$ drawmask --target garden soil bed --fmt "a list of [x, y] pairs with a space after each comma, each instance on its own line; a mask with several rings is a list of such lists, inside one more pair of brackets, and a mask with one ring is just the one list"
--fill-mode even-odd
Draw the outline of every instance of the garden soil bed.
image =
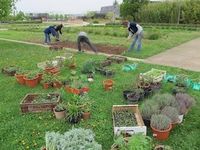
[[[123, 53], [126, 49], [125, 47], [119, 46], [104, 45], [102, 44], [94, 44], [94, 46], [98, 49], [98, 53], [99, 52], [110, 54], [118, 54], [118, 55]], [[64, 41], [62, 42], [57, 42], [52, 44], [52, 46], [57, 46], [69, 48], [77, 49], [77, 43], [72, 41]], [[88, 45], [87, 44], [83, 44], [81, 45], [83, 50], [92, 51]]]
[[21, 112], [23, 113], [34, 112], [38, 112], [53, 111], [53, 109], [60, 101], [60, 95], [58, 94], [48, 94], [53, 97], [53, 96], [57, 98], [56, 99], [55, 101], [43, 102], [34, 103], [34, 99], [35, 101], [39, 95], [42, 95], [40, 94], [27, 94], [23, 99], [20, 104]]

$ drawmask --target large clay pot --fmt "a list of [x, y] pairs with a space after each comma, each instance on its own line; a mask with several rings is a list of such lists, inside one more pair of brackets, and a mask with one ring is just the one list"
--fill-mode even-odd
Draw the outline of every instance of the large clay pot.
[[25, 83], [27, 86], [33, 88], [37, 86], [38, 82], [38, 80], [39, 76], [37, 75], [36, 77], [32, 79], [27, 79], [29, 78], [24, 77]]
[[64, 119], [66, 116], [66, 110], [60, 111], [56, 111], [55, 108], [53, 109], [56, 119]]
[[46, 89], [50, 88], [51, 86], [51, 84], [49, 83], [43, 83], [43, 88]]
[[90, 117], [91, 113], [89, 112], [84, 112], [82, 116], [84, 120], [88, 120]]
[[104, 88], [106, 91], [111, 90], [112, 90], [114, 82], [112, 81], [114, 80], [108, 79], [103, 81]]
[[160, 130], [156, 129], [155, 128], [151, 126], [152, 132], [153, 132], [153, 136], [158, 140], [162, 140], [163, 141], [168, 139], [170, 132], [171, 128], [172, 130], [172, 125], [170, 124], [168, 129], [164, 130]]
[[21, 75], [15, 74], [16, 79], [19, 84], [24, 85], [25, 84], [24, 75]]

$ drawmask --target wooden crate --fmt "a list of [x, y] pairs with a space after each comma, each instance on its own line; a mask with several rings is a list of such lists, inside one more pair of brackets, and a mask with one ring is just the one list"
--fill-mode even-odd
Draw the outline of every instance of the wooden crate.
[[[144, 133], [142, 134], [146, 135], [146, 130], [147, 130], [145, 125], [144, 124], [144, 123], [139, 110], [138, 105], [113, 105], [112, 110], [113, 123], [114, 135], [120, 135], [122, 131], [123, 132], [127, 133], [131, 135], [137, 133]], [[122, 127], [118, 127], [115, 125], [114, 112], [118, 110], [127, 110], [127, 109], [133, 112], [135, 116], [137, 124], [137, 126]]]
[[56, 102], [42, 103], [32, 103], [32, 102], [35, 98], [36, 97], [39, 95], [41, 94], [27, 94], [23, 99], [20, 104], [21, 112], [23, 113], [34, 112], [38, 112], [53, 111], [53, 109], [60, 101], [60, 95], [56, 93], [53, 93], [49, 95], [56, 95], [57, 97], [57, 98]]

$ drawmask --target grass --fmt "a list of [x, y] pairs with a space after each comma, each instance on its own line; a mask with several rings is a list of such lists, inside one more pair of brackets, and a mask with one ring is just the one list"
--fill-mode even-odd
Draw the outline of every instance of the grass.
[[[141, 52], [139, 53], [134, 52], [125, 53], [126, 57], [127, 56], [138, 58], [146, 58], [162, 52], [168, 49], [176, 46], [187, 41], [189, 41], [195, 38], [200, 37], [200, 33], [197, 31], [193, 31], [174, 29], [161, 29], [149, 28], [145, 28], [144, 31], [143, 47]], [[118, 27], [120, 28], [112, 27], [71, 27], [70, 29], [68, 28], [64, 28], [63, 33], [62, 40], [67, 40], [76, 41], [77, 35], [79, 31], [84, 31], [88, 32], [92, 42], [97, 43], [111, 45], [117, 45], [125, 47], [124, 50], [125, 51], [127, 50], [131, 43], [131, 41], [127, 41], [126, 37], [121, 35], [122, 33], [122, 35], [126, 34], [126, 28]], [[43, 30], [45, 28], [43, 24], [35, 28], [27, 26], [22, 26], [13, 25], [13, 27], [9, 26], [11, 30], [5, 31], [0, 31], [0, 38], [6, 38], [19, 40], [26, 41], [38, 42], [42, 43], [44, 39]], [[160, 36], [160, 38], [156, 40], [150, 40], [149, 41], [148, 36], [154, 32], [158, 33]], [[116, 36], [112, 35], [114, 34], [118, 35]]]
[[[71, 129], [73, 126], [64, 121], [60, 121], [55, 119], [52, 113], [48, 112], [47, 113], [29, 114], [21, 115], [19, 104], [23, 97], [28, 93], [40, 92], [38, 93], [56, 92], [52, 89], [48, 90], [44, 90], [41, 85], [40, 85], [33, 89], [17, 84], [14, 77], [8, 77], [0, 73], [0, 89], [1, 93], [0, 97], [0, 116], [1, 120], [0, 125], [0, 150], [6, 150], [10, 149], [23, 150], [28, 149], [33, 150], [38, 149], [45, 144], [44, 136], [46, 131], [58, 131], [62, 133]], [[113, 65], [112, 68], [117, 72], [113, 79], [115, 82], [115, 86], [113, 91], [105, 92], [102, 83], [105, 78], [97, 73], [95, 76], [95, 82], [90, 85], [90, 90], [89, 95], [95, 102], [92, 109], [92, 116], [90, 120], [86, 121], [80, 121], [82, 122], [74, 127], [90, 128], [95, 132], [97, 141], [103, 146], [103, 150], [108, 150], [113, 142], [113, 134], [111, 110], [113, 105], [124, 104], [122, 93], [123, 89], [135, 85], [138, 74], [150, 70], [152, 67], [166, 70], [170, 73], [180, 74], [186, 74], [191, 78], [200, 78], [200, 74], [196, 72], [191, 72], [184, 70], [173, 68], [153, 65], [140, 63], [135, 71], [126, 73], [122, 71], [122, 65], [120, 64]], [[46, 48], [41, 47], [2, 41], [0, 39], [0, 67], [13, 64], [28, 70], [33, 70], [37, 69], [36, 64], [59, 55], [63, 55], [64, 51], [51, 52]], [[199, 116], [200, 112], [200, 92], [189, 90], [189, 93], [194, 96], [197, 102], [195, 105], [185, 118], [183, 124], [179, 125], [171, 132], [169, 140], [163, 143], [169, 145], [178, 150], [186, 150], [190, 149], [194, 150], [198, 150], [200, 143], [199, 139], [200, 127], [199, 129], [200, 120]], [[75, 53], [78, 65], [77, 72], [80, 74], [81, 67], [84, 62], [90, 59], [99, 60], [104, 58], [104, 56], [94, 55], [87, 55], [83, 53]], [[173, 85], [165, 82], [161, 91], [162, 93], [166, 92], [170, 92]], [[60, 76], [69, 76], [70, 70], [62, 67]], [[148, 135], [153, 136], [149, 128], [148, 130]]]

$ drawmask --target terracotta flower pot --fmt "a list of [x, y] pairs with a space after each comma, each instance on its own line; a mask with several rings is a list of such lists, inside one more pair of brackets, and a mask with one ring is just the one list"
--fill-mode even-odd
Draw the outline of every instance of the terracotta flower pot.
[[53, 109], [56, 119], [64, 119], [66, 116], [66, 110], [60, 111], [56, 111], [55, 108]]
[[84, 112], [82, 116], [84, 120], [88, 120], [90, 117], [91, 113], [89, 112]]
[[51, 84], [49, 83], [43, 83], [43, 88], [46, 89], [50, 88], [51, 86]]
[[79, 89], [73, 88], [69, 86], [66, 86], [65, 88], [66, 92], [79, 95], [81, 91]]
[[24, 75], [19, 75], [15, 74], [16, 79], [19, 84], [24, 85], [25, 84]]
[[57, 68], [55, 68], [49, 71], [51, 72], [49, 73], [54, 74], [58, 74], [59, 73], [59, 69]]
[[39, 84], [42, 79], [43, 74], [41, 73], [39, 73], [38, 76], [38, 82]]
[[81, 92], [84, 93], [88, 93], [89, 92], [89, 88], [87, 87], [83, 87], [82, 89], [81, 87]]
[[171, 123], [172, 125], [172, 129], [173, 129], [179, 124], [180, 120], [177, 121], [173, 123]]
[[160, 130], [156, 129], [151, 126], [152, 132], [153, 132], [153, 136], [158, 140], [167, 140], [169, 136], [170, 132], [171, 128], [172, 130], [172, 125], [170, 124], [169, 128], [165, 130]]
[[104, 88], [106, 91], [111, 90], [112, 90], [114, 82], [112, 81], [114, 80], [108, 79], [103, 81]]
[[76, 64], [70, 64], [69, 67], [71, 69], [75, 69], [76, 68]]
[[39, 76], [37, 75], [36, 77], [32, 79], [27, 79], [29, 78], [24, 77], [25, 83], [27, 86], [33, 88], [37, 86], [38, 82], [38, 80]]
[[61, 88], [62, 87], [62, 83], [57, 81], [58, 82], [54, 82], [53, 85], [54, 88]]
[[48, 73], [51, 73], [51, 70], [55, 69], [55, 67], [45, 67], [45, 71]]

